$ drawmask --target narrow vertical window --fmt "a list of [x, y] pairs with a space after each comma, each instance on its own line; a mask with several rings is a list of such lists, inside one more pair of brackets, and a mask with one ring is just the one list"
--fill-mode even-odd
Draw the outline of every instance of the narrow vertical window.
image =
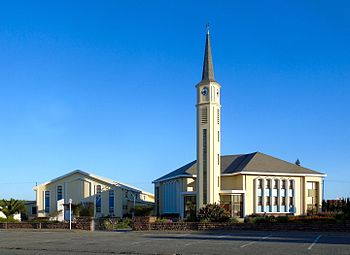
[[62, 199], [63, 197], [63, 193], [62, 190], [63, 192], [62, 186], [57, 186], [57, 201]]
[[202, 147], [203, 156], [202, 154], [203, 160], [203, 204], [206, 205], [207, 203], [207, 130], [205, 129], [203, 129], [203, 140], [202, 138], [203, 144], [203, 149]]
[[99, 213], [101, 212], [101, 185], [97, 185], [96, 188], [96, 212]]
[[220, 187], [220, 176], [218, 176], [218, 187]]
[[274, 180], [274, 182], [273, 180], [274, 184], [273, 188], [276, 189], [278, 188], [278, 180]]
[[217, 131], [217, 139], [219, 143], [220, 141], [220, 131]]
[[278, 205], [278, 197], [273, 197], [273, 205], [276, 206]]
[[258, 179], [258, 189], [262, 189], [262, 179]]
[[266, 206], [270, 206], [271, 202], [271, 198], [269, 197], [270, 196], [266, 197]]
[[219, 166], [220, 164], [220, 156], [221, 155], [217, 154], [217, 160]]
[[293, 184], [293, 180], [289, 180], [289, 189], [293, 189], [294, 188]]
[[160, 200], [159, 202], [160, 198], [160, 194], [159, 187], [156, 187], [155, 191], [156, 203], [156, 213], [158, 217], [160, 214], [160, 210], [159, 205], [160, 207]]
[[286, 205], [286, 197], [281, 197], [282, 201], [281, 199], [281, 205], [284, 206]]
[[50, 211], [50, 191], [45, 191], [45, 213], [49, 213]]
[[217, 109], [217, 124], [220, 124], [220, 111], [221, 110]]
[[286, 189], [286, 180], [282, 180], [282, 189]]
[[266, 189], [270, 189], [271, 187], [271, 180], [266, 180]]
[[109, 211], [110, 215], [114, 215], [114, 200], [115, 202], [114, 197], [114, 190], [109, 190]]

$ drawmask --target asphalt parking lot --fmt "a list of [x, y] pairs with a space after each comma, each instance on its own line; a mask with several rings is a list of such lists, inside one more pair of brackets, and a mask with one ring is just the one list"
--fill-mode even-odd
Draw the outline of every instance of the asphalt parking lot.
[[52, 255], [73, 254], [247, 254], [251, 255], [258, 254], [290, 254], [323, 254], [327, 255], [340, 254], [350, 255], [350, 233], [327, 233], [299, 232], [269, 232], [259, 231], [249, 232], [245, 231], [227, 232], [162, 232], [158, 231], [140, 232], [98, 232], [51, 230], [21, 230], [17, 231], [11, 230], [0, 230], [0, 254], [48, 254]]

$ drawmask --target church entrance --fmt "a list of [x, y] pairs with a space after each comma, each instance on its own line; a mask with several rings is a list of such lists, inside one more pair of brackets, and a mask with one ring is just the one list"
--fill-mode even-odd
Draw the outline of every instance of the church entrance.
[[231, 217], [243, 217], [243, 195], [241, 194], [226, 194], [224, 195], [220, 195], [220, 204], [229, 212], [230, 212]]
[[185, 195], [184, 198], [184, 218], [195, 217], [196, 213], [196, 196], [194, 195]]

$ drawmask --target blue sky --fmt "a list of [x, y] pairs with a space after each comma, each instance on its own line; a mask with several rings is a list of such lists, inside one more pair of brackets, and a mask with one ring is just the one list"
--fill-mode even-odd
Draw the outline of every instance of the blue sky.
[[205, 24], [210, 21], [215, 76], [222, 86], [222, 154], [248, 153], [258, 151], [293, 162], [299, 157], [303, 166], [327, 173], [325, 198], [349, 196], [350, 116], [350, 3], [346, 1], [310, 1], [50, 1], [11, 1], [1, 3], [0, 16], [0, 198], [35, 199], [32, 189], [36, 182], [41, 183], [73, 170], [78, 169], [132, 184], [149, 191], [153, 191], [152, 180], [195, 159], [195, 85], [200, 81], [205, 41]]

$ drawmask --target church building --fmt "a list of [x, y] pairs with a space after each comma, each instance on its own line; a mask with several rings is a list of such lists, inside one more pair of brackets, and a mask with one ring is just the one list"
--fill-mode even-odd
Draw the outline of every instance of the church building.
[[155, 188], [155, 202], [157, 215], [176, 215], [186, 219], [191, 211], [197, 210], [205, 205], [215, 203], [220, 204], [230, 212], [231, 216], [242, 217], [252, 214], [289, 214], [300, 215], [317, 212], [321, 209], [323, 180], [324, 174], [301, 166], [298, 162], [294, 164], [259, 152], [234, 155], [221, 155], [221, 136], [220, 132], [221, 118], [220, 105], [221, 86], [214, 78], [214, 74], [209, 29], [206, 35], [206, 39], [202, 79], [196, 86], [197, 94], [197, 102], [196, 106], [197, 114], [197, 159], [153, 181]]

